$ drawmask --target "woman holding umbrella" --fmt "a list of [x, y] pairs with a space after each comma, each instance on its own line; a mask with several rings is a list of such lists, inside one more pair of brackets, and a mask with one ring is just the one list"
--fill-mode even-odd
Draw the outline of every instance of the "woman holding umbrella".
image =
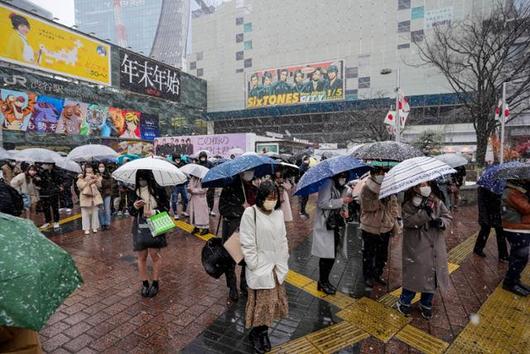
[[353, 201], [352, 197], [346, 195], [349, 189], [346, 185], [348, 178], [348, 173], [344, 172], [336, 175], [332, 178], [327, 180], [319, 189], [313, 232], [312, 255], [319, 257], [319, 272], [318, 290], [328, 294], [335, 294], [337, 288], [329, 282], [329, 276], [335, 261], [337, 247], [340, 242], [340, 233], [344, 228], [345, 224], [344, 219], [348, 217], [347, 212], [343, 208]]
[[[167, 242], [165, 234], [153, 237], [148, 227], [146, 219], [156, 213], [156, 211], [169, 211], [169, 200], [164, 188], [160, 187], [154, 178], [152, 171], [146, 170], [137, 170], [136, 177], [135, 189], [129, 198], [130, 203], [129, 208], [129, 213], [134, 218], [132, 230], [133, 236], [133, 249], [137, 253], [138, 267], [142, 284], [141, 295], [144, 297], [153, 297], [159, 292], [159, 283], [160, 271], [162, 266], [161, 249], [167, 247]], [[150, 287], [149, 283], [149, 278], [147, 272], [147, 260], [148, 256], [151, 258], [153, 266], [152, 283]]]
[[420, 308], [421, 314], [426, 320], [432, 318], [432, 300], [437, 289], [446, 289], [449, 281], [447, 259], [447, 248], [445, 243], [444, 232], [450, 225], [452, 218], [447, 208], [441, 200], [443, 196], [434, 182], [423, 182], [406, 191], [402, 212], [404, 228], [403, 233], [402, 258], [402, 293], [396, 305], [397, 310], [407, 316], [411, 314], [411, 302], [417, 292], [421, 292]]

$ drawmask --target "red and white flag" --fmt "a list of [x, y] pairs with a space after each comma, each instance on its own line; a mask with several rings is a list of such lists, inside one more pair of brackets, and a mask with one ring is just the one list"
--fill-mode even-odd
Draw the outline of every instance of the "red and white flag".
[[410, 112], [410, 106], [408, 102], [408, 100], [405, 96], [402, 90], [400, 88], [399, 93], [399, 97], [398, 104], [399, 110], [400, 124], [401, 130], [405, 126], [408, 116]]
[[396, 112], [390, 110], [387, 114], [384, 120], [384, 124], [395, 126], [395, 122]]
[[503, 103], [502, 99], [500, 99], [498, 105], [495, 110], [495, 119], [499, 121], [500, 121], [502, 117], [505, 120], [509, 117], [510, 113], [509, 107], [508, 104], [505, 105], [503, 114], [502, 112], [503, 108]]

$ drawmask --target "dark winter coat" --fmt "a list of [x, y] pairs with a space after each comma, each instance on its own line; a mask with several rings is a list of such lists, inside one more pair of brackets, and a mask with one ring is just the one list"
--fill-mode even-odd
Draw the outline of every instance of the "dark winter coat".
[[231, 185], [224, 187], [221, 193], [219, 201], [219, 211], [222, 216], [229, 219], [241, 219], [244, 211], [245, 195], [241, 179], [238, 177], [236, 177]]
[[6, 183], [2, 180], [0, 180], [0, 212], [8, 214], [15, 216], [20, 216], [23, 210], [23, 203], [22, 196], [18, 192], [18, 191]]
[[479, 187], [477, 192], [478, 206], [478, 221], [480, 225], [495, 227], [500, 227], [502, 222], [501, 221], [501, 195], [498, 195], [482, 187]]
[[40, 171], [38, 175], [39, 179], [35, 180], [35, 184], [40, 188], [39, 193], [40, 197], [48, 197], [60, 194], [60, 189], [63, 183], [63, 179], [61, 175], [56, 168], [51, 169], [53, 170], [44, 170]]
[[101, 196], [104, 198], [112, 195], [112, 183], [113, 185], [112, 177], [108, 174], [104, 174], [103, 176], [102, 174], [101, 189]]

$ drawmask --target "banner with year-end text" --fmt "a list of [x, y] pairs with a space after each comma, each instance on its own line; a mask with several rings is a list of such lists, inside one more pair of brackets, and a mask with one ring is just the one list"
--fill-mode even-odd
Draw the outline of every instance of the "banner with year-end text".
[[36, 69], [100, 84], [111, 85], [110, 45], [79, 34], [41, 18], [0, 3], [0, 55], [1, 60]]
[[267, 107], [271, 106], [321, 102], [325, 101], [344, 100], [344, 64], [343, 60], [335, 60], [303, 65], [290, 66], [281, 68], [276, 68], [259, 71], [252, 73], [247, 77], [246, 88], [246, 108], [252, 108]]

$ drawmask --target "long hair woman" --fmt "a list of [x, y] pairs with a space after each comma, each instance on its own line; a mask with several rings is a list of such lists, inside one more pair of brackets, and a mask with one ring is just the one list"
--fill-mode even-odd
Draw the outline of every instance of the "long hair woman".
[[87, 236], [90, 232], [90, 228], [95, 233], [98, 231], [99, 225], [98, 211], [99, 207], [103, 202], [99, 189], [101, 188], [101, 176], [94, 172], [94, 167], [90, 164], [86, 164], [84, 167], [83, 172], [79, 177], [77, 181], [77, 186], [80, 192], [80, 198], [79, 196], [82, 218], [82, 228]]
[[272, 326], [272, 321], [287, 316], [288, 310], [288, 303], [285, 289], [283, 283], [288, 272], [288, 263], [289, 253], [284, 218], [279, 197], [279, 190], [272, 181], [266, 181], [261, 183], [257, 193], [255, 206], [247, 208], [242, 217], [240, 228], [240, 240], [246, 266], [246, 276], [248, 287], [248, 296], [245, 314], [247, 328], [252, 328], [249, 335], [254, 348], [257, 353], [263, 353], [271, 350], [271, 344], [268, 334], [268, 328]]
[[[151, 171], [145, 170], [138, 170], [136, 174], [136, 181], [134, 190], [129, 197], [129, 213], [134, 218], [132, 230], [133, 242], [133, 248], [137, 255], [138, 266], [140, 279], [142, 282], [141, 295], [144, 297], [153, 297], [159, 292], [159, 280], [162, 263], [161, 253], [163, 248], [167, 247], [167, 242], [165, 234], [153, 237], [147, 223], [147, 219], [158, 211], [169, 211], [169, 201], [165, 189], [161, 187], [157, 184]], [[149, 283], [149, 278], [147, 270], [147, 257], [151, 258], [153, 271], [151, 286]]]

